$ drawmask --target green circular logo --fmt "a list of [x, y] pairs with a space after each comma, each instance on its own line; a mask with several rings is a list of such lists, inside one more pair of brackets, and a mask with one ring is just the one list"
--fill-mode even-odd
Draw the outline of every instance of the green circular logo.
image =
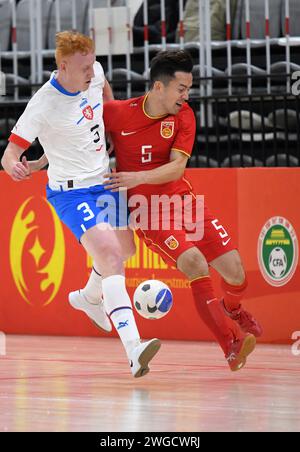
[[277, 287], [285, 285], [294, 275], [298, 262], [298, 240], [294, 229], [289, 221], [282, 217], [273, 217], [268, 220], [262, 229], [259, 237], [258, 246], [258, 260], [260, 269], [265, 280], [271, 285]]

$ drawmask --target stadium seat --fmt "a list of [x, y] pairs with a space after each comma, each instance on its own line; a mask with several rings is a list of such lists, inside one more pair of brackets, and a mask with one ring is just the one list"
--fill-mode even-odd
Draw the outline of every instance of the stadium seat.
[[[30, 0], [21, 0], [17, 5], [16, 11], [17, 29], [17, 38], [18, 50], [30, 50]], [[45, 0], [41, 2], [42, 12], [42, 31], [43, 35], [42, 48], [45, 49], [47, 42], [47, 34], [49, 18], [49, 15], [53, 6], [52, 0]]]
[[[46, 83], [49, 80], [52, 73], [53, 72], [45, 70], [43, 71], [42, 72], [42, 83]], [[31, 84], [32, 77], [31, 79], [31, 74], [28, 79]], [[37, 74], [36, 76], [36, 81], [37, 79]]]
[[[72, 0], [60, 0], [60, 30], [72, 30]], [[47, 41], [49, 49], [54, 49], [55, 47], [56, 21], [56, 13], [55, 2], [51, 9], [49, 18], [48, 37]], [[76, 31], [83, 32], [84, 28], [84, 24], [87, 0], [76, 0]]]
[[[4, 140], [0, 139], [0, 156], [1, 157], [5, 150], [7, 145], [7, 140]], [[1, 159], [0, 157], [0, 169], [1, 171], [3, 168], [1, 164]]]
[[[252, 54], [254, 57], [255, 59], [255, 49], [264, 48], [266, 47], [266, 43], [265, 39], [251, 39], [251, 44]], [[242, 40], [235, 41], [235, 47], [237, 47], [239, 49], [246, 49], [248, 44], [247, 42], [248, 41], [244, 39]], [[280, 38], [272, 38], [272, 39], [273, 44], [275, 40], [276, 44], [279, 39]]]
[[[290, 36], [294, 36], [299, 37], [300, 35], [300, 23], [299, 19], [300, 15], [300, 5], [299, 0], [289, 0], [290, 19], [290, 23], [289, 27], [290, 29]], [[281, 20], [282, 34], [285, 35], [285, 1], [282, 1], [281, 10]]]
[[[248, 131], [247, 133], [243, 132], [241, 135], [241, 140], [246, 143], [248, 143], [273, 142], [275, 137], [274, 133], [269, 131], [259, 132]], [[277, 135], [277, 139], [279, 139], [279, 135]]]
[[[286, 82], [286, 77], [288, 73], [288, 66], [286, 61], [278, 61], [280, 62], [273, 63], [271, 66], [271, 73], [272, 77], [271, 78], [272, 82], [283, 83], [281, 82]], [[300, 67], [299, 65], [292, 62], [290, 64], [290, 73], [292, 74], [293, 72], [300, 71]]]
[[217, 50], [222, 51], [223, 49], [227, 49], [227, 41], [211, 41], [211, 44], [212, 50]]
[[[89, 2], [87, 2], [85, 10], [83, 16], [83, 31], [85, 34], [89, 34]], [[93, 0], [93, 8], [107, 8], [107, 0]], [[111, 6], [113, 7], [122, 6], [126, 6], [126, 0], [111, 0]]]
[[232, 25], [231, 39], [233, 40], [237, 40], [240, 39], [240, 27], [241, 21], [242, 5], [244, 0], [237, 0], [236, 3], [236, 7], [234, 19]]
[[258, 167], [263, 166], [263, 164], [261, 160], [255, 159], [253, 160], [251, 156], [247, 155], [244, 155], [236, 154], [229, 157], [229, 156], [225, 158], [221, 166], [225, 168], [228, 167]]
[[200, 47], [200, 43], [198, 42], [192, 41], [194, 42], [186, 42], [184, 45], [184, 49], [192, 53], [195, 52], [199, 52]]
[[[276, 76], [279, 75], [286, 76], [287, 72], [288, 74], [288, 69], [287, 62], [285, 61], [277, 61], [277, 63], [273, 63], [271, 66], [271, 74]], [[290, 69], [291, 73], [298, 71], [300, 71], [300, 67], [299, 65], [294, 63], [290, 63]], [[279, 78], [276, 77], [273, 77], [271, 78], [275, 80]]]
[[[285, 61], [278, 61], [280, 62], [273, 63], [271, 66], [271, 73], [275, 74], [279, 73], [280, 74], [286, 74], [287, 72], [287, 62]], [[300, 66], [299, 65], [292, 62], [290, 64], [291, 70], [292, 72], [300, 70]]]
[[[228, 118], [220, 115], [213, 115], [213, 123], [212, 125], [214, 134], [216, 132], [216, 128], [220, 129], [221, 127], [224, 131], [224, 127], [226, 133], [228, 129]], [[195, 113], [196, 119], [198, 124], [201, 124], [201, 111], [197, 110]]]
[[268, 118], [264, 118], [260, 115], [252, 111], [244, 110], [239, 111], [234, 111], [230, 113], [229, 118], [229, 122], [231, 127], [233, 128], [245, 130], [261, 131], [263, 128], [269, 128], [271, 125]]
[[207, 156], [203, 155], [197, 155], [199, 156], [193, 155], [192, 155], [188, 162], [188, 167], [191, 168], [216, 168], [219, 166], [218, 165], [217, 161], [211, 158], [207, 158]]
[[273, 155], [267, 158], [266, 161], [266, 166], [269, 167], [295, 167], [299, 166], [299, 162], [298, 158], [292, 155], [281, 153], [282, 154]]
[[289, 131], [296, 131], [300, 129], [300, 118], [295, 110], [287, 109], [278, 109], [273, 112], [271, 112], [268, 116], [269, 123], [274, 127]]
[[[232, 76], [234, 77], [233, 80], [233, 84], [247, 84], [247, 80], [246, 76], [248, 75], [248, 67], [247, 63], [237, 63], [232, 65], [231, 70]], [[253, 77], [260, 77], [253, 81], [257, 82], [257, 84], [261, 84], [265, 83], [266, 77], [266, 71], [253, 65], [250, 65], [250, 75]], [[228, 67], [225, 71], [225, 73], [228, 77]]]
[[7, 96], [13, 96], [15, 91], [15, 89], [13, 85], [17, 84], [19, 87], [19, 95], [24, 96], [29, 96], [31, 95], [31, 91], [30, 87], [29, 82], [28, 80], [20, 76], [17, 77], [17, 83], [15, 83], [15, 77], [13, 74], [7, 73], [9, 74], [5, 74], [6, 82], [6, 90]]
[[[250, 11], [250, 15], [251, 39], [265, 39], [265, 2], [261, 0], [251, 0], [249, 3]], [[270, 38], [279, 38], [281, 33], [281, 0], [273, 0], [269, 2], [270, 24]], [[243, 1], [241, 11], [241, 37], [246, 40], [246, 23], [245, 12], [246, 10], [245, 1]]]
[[116, 68], [112, 70], [112, 77], [111, 81], [109, 78], [109, 74], [108, 72], [105, 74], [107, 79], [111, 82], [114, 88], [122, 88], [126, 87], [127, 83], [127, 75], [130, 74], [130, 77], [132, 81], [132, 87], [135, 89], [140, 88], [144, 88], [145, 84], [145, 80], [144, 76], [134, 71], [129, 71], [125, 68]]
[[[221, 70], [214, 67], [211, 68], [212, 73], [212, 77], [217, 78], [225, 79], [226, 77], [225, 72]], [[200, 71], [200, 65], [198, 64], [193, 66], [193, 70], [192, 72], [194, 77], [198, 77], [199, 79]]]
[[11, 19], [12, 17], [12, 11], [11, 4], [10, 0], [5, 0], [0, 2], [0, 51], [6, 51], [9, 49], [10, 43]]
[[7, 139], [16, 122], [14, 119], [10, 118], [3, 118], [1, 119], [0, 120], [0, 139]]
[[[225, 72], [212, 66], [211, 71], [212, 75], [212, 79], [208, 79], [210, 80], [213, 88], [214, 93], [217, 90], [225, 90], [228, 84], [228, 80], [225, 74]], [[200, 64], [194, 65], [193, 70], [194, 83], [199, 83], [200, 73], [200, 65], [198, 65]]]

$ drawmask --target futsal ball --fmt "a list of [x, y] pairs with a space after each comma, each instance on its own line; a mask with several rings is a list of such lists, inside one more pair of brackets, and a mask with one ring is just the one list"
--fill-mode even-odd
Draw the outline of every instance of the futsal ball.
[[170, 310], [172, 306], [173, 302], [173, 297], [171, 292], [168, 286], [162, 282], [158, 280], [148, 280], [141, 283], [136, 289], [134, 295], [134, 305], [138, 313], [143, 317], [147, 319], [159, 319], [165, 316]]
[[280, 278], [284, 275], [287, 268], [287, 260], [286, 255], [283, 249], [279, 247], [275, 247], [271, 252], [269, 258], [269, 268], [272, 275], [276, 278]]

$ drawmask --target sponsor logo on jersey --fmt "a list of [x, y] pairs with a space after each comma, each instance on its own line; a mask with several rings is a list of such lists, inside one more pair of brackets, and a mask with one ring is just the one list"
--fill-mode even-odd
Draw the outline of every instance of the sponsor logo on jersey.
[[128, 326], [128, 324], [129, 320], [124, 321], [126, 322], [119, 322], [117, 329], [118, 330], [122, 329], [123, 328]]
[[179, 244], [175, 237], [173, 236], [171, 236], [165, 240], [165, 244], [167, 245], [169, 249], [174, 250], [178, 248]]
[[164, 138], [168, 139], [172, 137], [174, 133], [175, 123], [172, 121], [162, 121], [161, 124], [161, 136]]
[[219, 300], [216, 298], [212, 299], [211, 299], [206, 302], [207, 305], [211, 304], [213, 302]]
[[89, 104], [88, 106], [84, 108], [82, 112], [85, 118], [89, 120], [92, 120], [94, 116], [94, 114], [93, 110]]
[[136, 134], [135, 130], [134, 132], [128, 132], [122, 131], [121, 134], [123, 136], [127, 136], [131, 135]]
[[231, 238], [227, 239], [226, 241], [222, 241], [222, 245], [225, 246], [230, 242]]
[[80, 104], [80, 108], [82, 108], [86, 105], [88, 104], [87, 98], [82, 98], [82, 103]]
[[258, 259], [259, 265], [262, 275], [267, 282], [272, 286], [278, 287], [283, 286], [289, 282], [294, 275], [298, 264], [298, 241], [295, 230], [289, 221], [282, 217], [271, 217], [263, 227], [260, 233], [258, 243]]

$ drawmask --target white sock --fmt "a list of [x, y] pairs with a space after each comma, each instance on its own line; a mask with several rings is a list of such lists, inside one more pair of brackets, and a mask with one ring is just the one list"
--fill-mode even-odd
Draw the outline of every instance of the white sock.
[[102, 280], [102, 286], [105, 309], [117, 331], [125, 349], [128, 357], [133, 348], [140, 343], [140, 337], [133, 314], [131, 301], [126, 289], [125, 277], [121, 275], [113, 275]]
[[102, 278], [101, 276], [93, 267], [88, 281], [85, 287], [81, 291], [81, 292], [89, 303], [94, 304], [99, 304], [101, 300], [102, 294]]

